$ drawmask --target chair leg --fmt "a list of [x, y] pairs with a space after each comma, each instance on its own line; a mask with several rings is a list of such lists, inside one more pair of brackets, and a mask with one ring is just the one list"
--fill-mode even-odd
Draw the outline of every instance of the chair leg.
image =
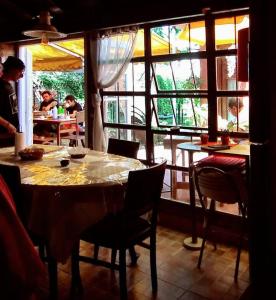
[[157, 292], [158, 285], [157, 278], [157, 274], [156, 257], [156, 236], [157, 235], [153, 234], [150, 239], [150, 260], [151, 274], [152, 290], [154, 293]]
[[139, 257], [140, 256], [136, 253], [135, 248], [134, 246], [133, 246], [129, 248], [129, 254], [131, 258], [131, 265], [136, 265], [137, 261]]
[[71, 261], [71, 293], [74, 294], [79, 293], [83, 291], [82, 283], [80, 274], [79, 263], [79, 250], [80, 242], [78, 241], [74, 246], [72, 250]]
[[111, 256], [111, 263], [114, 268], [115, 265], [117, 253], [117, 250], [116, 249], [112, 249]]
[[85, 143], [83, 139], [81, 141], [83, 147], [85, 147]]
[[94, 247], [94, 259], [98, 259], [99, 247], [99, 245], [95, 244]]
[[121, 248], [119, 251], [119, 273], [120, 291], [120, 299], [122, 300], [126, 300], [127, 298], [127, 292], [126, 273], [126, 250], [125, 248]]
[[203, 236], [202, 244], [200, 250], [200, 254], [198, 259], [197, 268], [199, 268], [200, 270], [203, 254], [204, 250], [207, 237], [210, 225], [210, 221], [208, 217], [205, 217], [205, 219], [204, 223], [205, 221]]
[[58, 284], [57, 267], [57, 263], [55, 259], [47, 254], [48, 260], [48, 267], [49, 285], [50, 295], [50, 299], [58, 299]]

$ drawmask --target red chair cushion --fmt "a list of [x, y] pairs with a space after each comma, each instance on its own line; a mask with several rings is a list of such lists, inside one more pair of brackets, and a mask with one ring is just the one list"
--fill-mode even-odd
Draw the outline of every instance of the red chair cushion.
[[234, 169], [239, 169], [241, 170], [245, 168], [246, 162], [245, 158], [235, 157], [231, 156], [215, 155], [212, 155], [200, 160], [197, 165], [199, 167], [211, 166], [214, 167], [219, 168], [225, 171], [230, 171]]

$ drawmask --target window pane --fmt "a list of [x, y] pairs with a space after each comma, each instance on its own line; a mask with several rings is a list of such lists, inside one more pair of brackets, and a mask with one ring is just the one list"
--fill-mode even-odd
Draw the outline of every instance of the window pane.
[[249, 128], [249, 101], [248, 97], [219, 97], [218, 100], [218, 129], [221, 130], [227, 129], [233, 132], [248, 132]]
[[[154, 106], [158, 119], [158, 125], [168, 126], [177, 125], [187, 127], [208, 127], [208, 107], [206, 98], [158, 98], [154, 100]], [[154, 117], [152, 121], [152, 126], [156, 126], [156, 120]]]
[[143, 57], [144, 55], [144, 31], [143, 29], [139, 29], [137, 34], [136, 41], [133, 54], [133, 57]]
[[130, 63], [127, 68], [125, 72], [114, 85], [108, 88], [104, 89], [104, 91], [144, 91], [145, 89], [145, 70], [144, 63]]
[[237, 31], [243, 28], [248, 27], [249, 27], [249, 19], [248, 15], [244, 16], [239, 16], [235, 17], [225, 18], [216, 19], [215, 22], [215, 39], [216, 49], [236, 49], [237, 47]]
[[191, 59], [189, 60], [179, 60], [170, 62], [154, 63], [153, 66], [157, 87], [159, 91], [182, 90], [203, 90], [207, 89], [207, 59]]
[[144, 125], [146, 124], [145, 109], [145, 98], [143, 97], [135, 96], [134, 99], [134, 103], [132, 107], [131, 114], [131, 123], [133, 124]]
[[156, 27], [151, 29], [151, 49], [152, 55], [156, 55], [169, 54], [170, 49], [169, 40], [169, 27], [167, 26], [163, 26], [161, 27]]
[[205, 21], [196, 21], [198, 22], [184, 23], [169, 26], [157, 27], [153, 28], [151, 31], [152, 55], [172, 54], [177, 53], [185, 53], [206, 50]]
[[103, 99], [103, 118], [104, 122], [113, 123], [117, 123], [118, 121], [118, 115], [117, 102], [117, 98], [119, 97], [113, 96], [104, 96]]
[[171, 64], [176, 87], [177, 90], [198, 90], [207, 89], [207, 59], [191, 59], [189, 60], [173, 61]]
[[217, 89], [220, 90], [248, 90], [248, 83], [240, 82], [237, 81], [237, 60], [236, 56], [224, 56], [220, 57], [217, 57], [216, 60], [217, 83]]

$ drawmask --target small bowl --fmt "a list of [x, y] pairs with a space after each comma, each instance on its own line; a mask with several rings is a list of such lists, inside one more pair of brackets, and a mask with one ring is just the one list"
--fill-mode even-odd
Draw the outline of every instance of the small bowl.
[[88, 149], [87, 148], [73, 147], [68, 150], [68, 153], [72, 159], [80, 159], [85, 157], [88, 152]]
[[84, 153], [81, 153], [77, 154], [71, 154], [71, 158], [74, 159], [80, 159], [85, 157], [87, 155]]
[[65, 167], [69, 165], [70, 161], [69, 159], [61, 159], [60, 162], [61, 167]]
[[21, 160], [38, 160], [42, 159], [44, 153], [44, 149], [42, 148], [25, 148], [25, 149], [18, 152], [18, 153], [21, 158]]

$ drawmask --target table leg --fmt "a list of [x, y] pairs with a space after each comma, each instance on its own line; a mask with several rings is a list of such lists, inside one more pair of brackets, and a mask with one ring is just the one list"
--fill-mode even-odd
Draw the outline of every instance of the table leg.
[[196, 208], [195, 189], [193, 179], [193, 170], [192, 166], [193, 162], [193, 151], [188, 151], [189, 167], [189, 185], [190, 201], [192, 229], [192, 236], [185, 239], [183, 243], [186, 248], [192, 250], [197, 250], [201, 249], [202, 239], [197, 237], [196, 222], [197, 224], [196, 215]]
[[57, 126], [57, 145], [60, 145], [60, 130], [61, 126], [59, 123]]

